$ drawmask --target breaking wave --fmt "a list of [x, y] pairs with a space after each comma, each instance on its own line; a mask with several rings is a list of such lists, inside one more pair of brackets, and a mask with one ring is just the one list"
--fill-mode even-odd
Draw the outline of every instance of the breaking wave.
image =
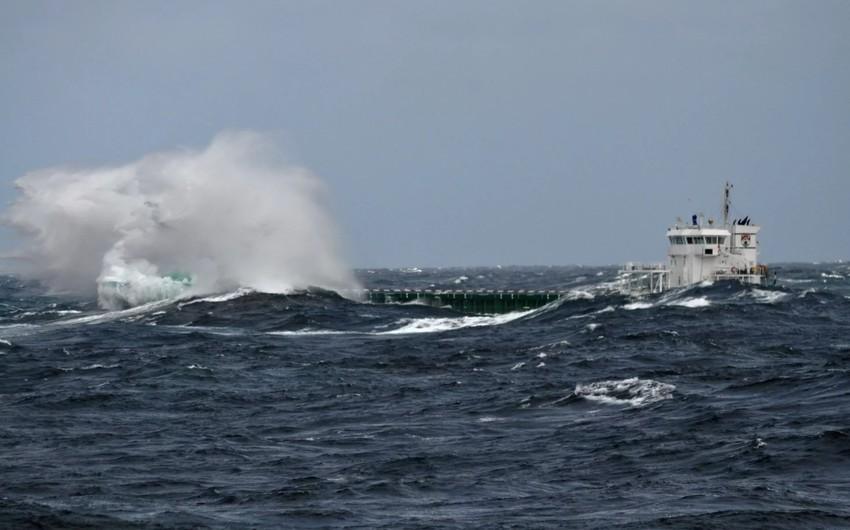
[[483, 316], [471, 316], [439, 318], [426, 318], [410, 319], [401, 321], [402, 327], [379, 333], [385, 335], [401, 334], [430, 333], [448, 331], [471, 327], [478, 327], [500, 325], [516, 320], [529, 315], [535, 311], [509, 313], [501, 315]]
[[42, 280], [56, 290], [89, 293], [96, 290], [102, 307], [113, 310], [166, 298], [230, 291], [242, 287], [278, 293], [315, 286], [336, 290], [358, 285], [340, 254], [336, 228], [324, 205], [324, 186], [315, 175], [284, 160], [269, 138], [253, 132], [228, 132], [217, 135], [206, 149], [156, 153], [122, 166], [77, 169], [58, 167], [28, 173], [16, 181], [20, 195], [6, 215], [6, 220], [26, 237], [27, 244], [20, 252], [22, 274]]
[[576, 396], [592, 401], [615, 405], [626, 405], [637, 407], [672, 398], [676, 386], [649, 379], [641, 379], [634, 377], [621, 380], [610, 380], [576, 385], [574, 392]]

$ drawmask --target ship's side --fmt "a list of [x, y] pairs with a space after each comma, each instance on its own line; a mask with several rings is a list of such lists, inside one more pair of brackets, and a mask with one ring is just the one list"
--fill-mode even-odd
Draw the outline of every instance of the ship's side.
[[759, 285], [764, 283], [768, 273], [767, 267], [758, 263], [759, 239], [760, 226], [753, 224], [748, 216], [729, 221], [731, 184], [727, 183], [724, 189], [722, 219], [718, 222], [711, 218], [707, 219], [700, 215], [692, 215], [689, 223], [680, 220], [672, 227], [667, 230], [668, 248], [666, 266], [654, 265], [650, 266], [627, 264], [623, 271], [624, 290], [630, 293], [644, 292], [657, 293], [670, 288], [684, 287], [708, 281], [732, 280]]
[[675, 226], [667, 231], [668, 249], [669, 287], [681, 287], [705, 281], [712, 281], [720, 279], [735, 279], [746, 283], [761, 284], [766, 269], [758, 263], [758, 240], [759, 226], [748, 224], [729, 224], [723, 227], [703, 226], [697, 223], [689, 226]]

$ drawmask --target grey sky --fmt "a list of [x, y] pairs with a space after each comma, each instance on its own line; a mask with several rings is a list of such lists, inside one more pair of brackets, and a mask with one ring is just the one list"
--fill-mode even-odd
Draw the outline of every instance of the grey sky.
[[184, 145], [202, 147], [221, 129], [254, 129], [279, 133], [293, 158], [320, 175], [331, 189], [334, 214], [342, 228], [353, 266], [616, 263], [628, 260], [661, 260], [665, 251], [664, 231], [676, 218], [696, 211], [717, 214], [724, 179], [735, 182], [736, 210], [762, 224], [763, 257], [770, 261], [847, 259], [850, 252], [850, 1], [612, 1], [280, 2], [4, 1], [0, 7], [0, 201], [13, 200], [12, 180], [26, 171], [56, 164], [106, 164], [134, 160], [149, 152]]

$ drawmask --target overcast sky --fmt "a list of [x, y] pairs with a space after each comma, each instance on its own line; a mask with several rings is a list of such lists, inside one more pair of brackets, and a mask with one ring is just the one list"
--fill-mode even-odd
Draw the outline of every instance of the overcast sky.
[[[718, 213], [723, 180], [735, 182], [735, 212], [762, 224], [762, 256], [768, 261], [847, 259], [850, 255], [850, 1], [761, 1], [369, 1], [17, 1], [0, 2], [0, 199], [5, 205], [15, 197], [12, 181], [27, 171], [57, 164], [96, 165], [129, 162], [152, 151], [184, 146], [203, 148], [222, 129], [254, 129], [279, 134], [292, 158], [321, 176], [330, 189], [333, 214], [341, 227], [353, 266], [544, 264], [601, 264], [664, 259], [666, 227], [693, 212]], [[0, 233], [0, 245], [7, 249], [12, 239], [9, 231]]]

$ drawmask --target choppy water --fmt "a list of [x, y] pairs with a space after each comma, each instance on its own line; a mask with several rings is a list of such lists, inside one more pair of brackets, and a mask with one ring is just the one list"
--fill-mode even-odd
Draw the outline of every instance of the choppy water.
[[638, 301], [611, 292], [614, 268], [458, 269], [361, 272], [369, 287], [453, 287], [570, 288], [576, 295], [558, 305], [522, 314], [474, 317], [417, 305], [375, 306], [355, 303], [320, 290], [296, 296], [238, 292], [216, 297], [160, 303], [122, 312], [99, 312], [93, 300], [48, 295], [39, 287], [6, 277], [0, 284], [0, 524], [10, 528], [280, 527], [429, 528], [433, 527], [824, 528], [850, 525], [850, 270], [846, 264], [781, 266], [777, 288], [752, 289], [732, 284], [703, 286]]

